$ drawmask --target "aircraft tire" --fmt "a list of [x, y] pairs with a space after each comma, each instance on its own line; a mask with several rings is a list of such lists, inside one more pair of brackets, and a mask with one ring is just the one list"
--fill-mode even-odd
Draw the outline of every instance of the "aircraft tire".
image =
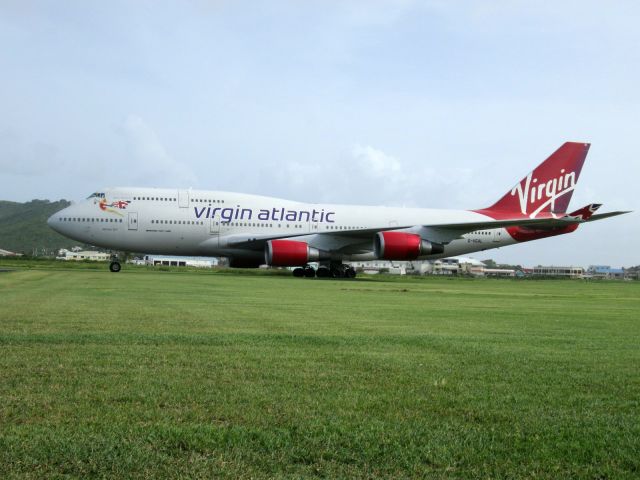
[[331, 276], [331, 278], [343, 278], [344, 276], [344, 271], [340, 268], [331, 268], [330, 274]]
[[115, 261], [112, 261], [109, 266], [109, 270], [114, 273], [116, 273], [120, 271], [121, 270], [121, 266], [119, 262]]
[[308, 266], [304, 268], [304, 276], [307, 278], [315, 278], [316, 274], [315, 268]]
[[327, 278], [331, 277], [331, 273], [328, 267], [319, 267], [316, 272], [316, 276], [319, 278]]
[[292, 272], [294, 277], [295, 277], [299, 278], [304, 277], [304, 273], [305, 273], [303, 268], [295, 268]]

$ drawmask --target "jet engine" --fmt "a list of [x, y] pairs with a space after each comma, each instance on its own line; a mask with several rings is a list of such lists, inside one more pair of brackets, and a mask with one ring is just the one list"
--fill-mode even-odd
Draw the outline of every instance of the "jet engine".
[[319, 261], [325, 257], [324, 252], [309, 246], [306, 242], [287, 240], [269, 240], [265, 246], [265, 260], [268, 265], [275, 266], [302, 266], [310, 262]]
[[389, 260], [414, 260], [420, 256], [443, 253], [445, 248], [442, 244], [430, 242], [421, 238], [420, 235], [409, 233], [389, 231], [377, 233], [374, 240], [374, 251], [377, 258]]

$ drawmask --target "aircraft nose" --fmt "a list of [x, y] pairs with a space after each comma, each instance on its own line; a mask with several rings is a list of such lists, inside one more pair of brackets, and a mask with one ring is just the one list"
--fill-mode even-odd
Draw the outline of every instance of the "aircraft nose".
[[60, 220], [60, 212], [56, 212], [47, 219], [47, 225], [55, 231], [59, 233], [60, 233], [59, 218]]

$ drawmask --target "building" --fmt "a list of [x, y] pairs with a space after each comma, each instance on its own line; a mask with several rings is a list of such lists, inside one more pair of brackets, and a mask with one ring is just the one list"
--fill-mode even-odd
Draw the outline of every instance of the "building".
[[375, 260], [373, 261], [359, 261], [345, 262], [352, 266], [353, 268], [361, 271], [366, 274], [390, 273], [395, 274], [406, 275], [408, 266], [412, 262], [403, 261]]
[[613, 268], [609, 266], [601, 265], [592, 265], [588, 267], [586, 274], [587, 278], [600, 279], [623, 279], [625, 276], [625, 272], [623, 268]]
[[143, 260], [135, 260], [131, 262], [133, 263], [146, 265], [161, 266], [195, 267], [198, 268], [211, 268], [218, 265], [218, 259], [213, 257], [188, 257], [178, 256], [156, 255], [145, 255]]
[[76, 261], [88, 260], [89, 261], [107, 261], [112, 257], [109, 253], [94, 251], [87, 251], [77, 250], [71, 251], [64, 249], [58, 250], [57, 260]]
[[489, 277], [504, 277], [511, 278], [509, 277], [523, 276], [521, 271], [519, 276], [518, 271], [514, 269], [498, 268], [489, 268], [485, 267], [479, 275]]
[[634, 280], [640, 280], [640, 267], [636, 266], [635, 267], [625, 268], [624, 271], [625, 275], [625, 279]]
[[356, 261], [346, 262], [354, 268], [366, 274], [371, 274], [386, 273], [402, 275], [413, 274], [423, 275], [432, 271], [432, 263], [427, 260], [401, 261], [379, 260], [374, 260], [372, 261]]
[[482, 275], [486, 267], [481, 261], [468, 257], [454, 257], [432, 261], [426, 260], [402, 261], [376, 260], [370, 261], [359, 261], [347, 262], [353, 267], [367, 274], [386, 273], [404, 275], [408, 274], [419, 275], [425, 275], [429, 274], [440, 275], [455, 275], [459, 274]]
[[443, 259], [437, 260], [433, 262], [433, 269], [431, 273], [435, 275], [456, 275], [461, 273], [461, 267], [459, 263], [458, 259]]
[[486, 267], [484, 263], [476, 259], [468, 257], [452, 257], [433, 261], [433, 266], [432, 273], [436, 275], [456, 275], [461, 274], [466, 275], [481, 276], [485, 275]]
[[585, 273], [584, 267], [572, 266], [536, 266], [531, 269], [531, 276], [547, 277], [570, 278], [583, 278]]

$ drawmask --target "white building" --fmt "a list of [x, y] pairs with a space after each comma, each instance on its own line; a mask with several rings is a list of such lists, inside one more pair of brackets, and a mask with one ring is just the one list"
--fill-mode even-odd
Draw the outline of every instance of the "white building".
[[481, 274], [482, 276], [495, 277], [514, 277], [517, 275], [516, 270], [512, 269], [494, 268], [487, 268], [485, 267]]
[[430, 270], [430, 263], [427, 261], [400, 261], [378, 260], [374, 260], [372, 261], [361, 261], [345, 262], [352, 266], [353, 268], [361, 270], [366, 274], [375, 274], [383, 272], [386, 273], [402, 275], [411, 274], [424, 274], [426, 270]]
[[585, 273], [584, 267], [570, 266], [537, 266], [532, 268], [531, 274], [534, 276], [561, 277], [562, 278], [583, 278]]
[[145, 255], [144, 260], [134, 260], [133, 263], [156, 266], [179, 266], [184, 267], [186, 266], [200, 268], [211, 268], [218, 265], [218, 259], [214, 257], [190, 257], [178, 256], [156, 255]]
[[486, 267], [484, 263], [476, 259], [469, 257], [452, 257], [450, 258], [440, 259], [433, 262], [433, 268], [432, 273], [438, 275], [447, 275], [468, 274], [478, 276], [483, 276], [485, 273]]
[[68, 261], [72, 260], [77, 261], [87, 260], [94, 261], [108, 261], [111, 256], [109, 253], [94, 251], [84, 251], [80, 250], [76, 251], [71, 251], [64, 249], [58, 250], [57, 260], [64, 260]]
[[478, 260], [468, 257], [454, 257], [432, 261], [426, 260], [402, 261], [376, 260], [372, 261], [356, 262], [347, 262], [356, 269], [361, 269], [364, 273], [373, 274], [384, 272], [403, 275], [410, 274], [417, 274], [421, 275], [430, 274], [442, 275], [463, 274], [482, 275], [485, 268], [485, 264]]

